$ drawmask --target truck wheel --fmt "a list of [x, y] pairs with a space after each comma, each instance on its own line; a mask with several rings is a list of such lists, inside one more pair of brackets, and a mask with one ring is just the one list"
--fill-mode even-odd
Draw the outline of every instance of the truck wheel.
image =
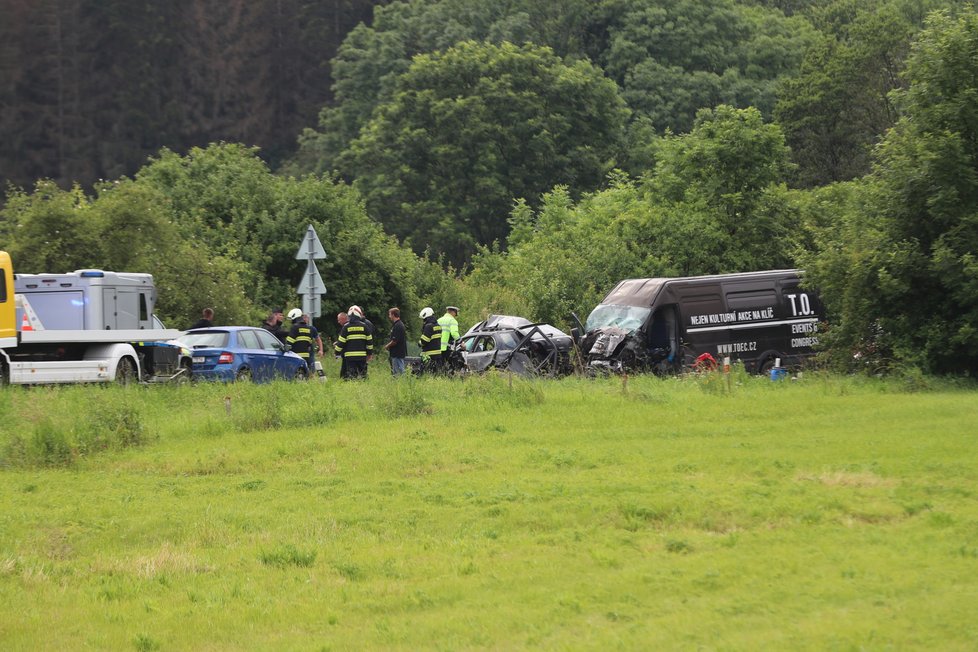
[[9, 385], [9, 371], [8, 366], [6, 362], [0, 359], [0, 387], [5, 387]]
[[175, 380], [176, 384], [189, 384], [192, 380], [192, 367], [190, 363], [185, 362], [181, 364], [179, 372]]
[[132, 384], [136, 378], [136, 371], [132, 359], [128, 357], [123, 357], [118, 362], [116, 374], [116, 381], [118, 384], [126, 386]]

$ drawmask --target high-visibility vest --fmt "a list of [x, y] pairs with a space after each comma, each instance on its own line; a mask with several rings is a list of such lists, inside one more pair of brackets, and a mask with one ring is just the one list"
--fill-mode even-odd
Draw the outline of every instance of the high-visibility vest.
[[458, 323], [455, 317], [447, 312], [437, 321], [441, 328], [441, 342], [440, 347], [441, 351], [447, 350], [449, 344], [460, 337], [459, 332]]

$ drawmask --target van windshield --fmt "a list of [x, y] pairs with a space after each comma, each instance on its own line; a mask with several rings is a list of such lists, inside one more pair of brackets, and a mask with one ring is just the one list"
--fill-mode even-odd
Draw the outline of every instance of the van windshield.
[[586, 333], [599, 328], [613, 326], [629, 332], [637, 329], [643, 325], [651, 313], [651, 309], [642, 307], [614, 305], [598, 305], [591, 313], [586, 320], [585, 328]]

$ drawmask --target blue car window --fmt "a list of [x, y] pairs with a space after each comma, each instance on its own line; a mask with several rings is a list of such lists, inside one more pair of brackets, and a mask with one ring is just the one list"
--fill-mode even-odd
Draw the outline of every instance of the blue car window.
[[259, 343], [258, 338], [255, 331], [249, 330], [243, 330], [238, 332], [238, 341], [239, 347], [246, 349], [259, 349], [263, 348]]
[[189, 348], [223, 348], [227, 346], [228, 337], [228, 333], [224, 331], [197, 331], [190, 333], [184, 333], [178, 340]]
[[283, 347], [282, 347], [281, 343], [277, 338], [267, 331], [263, 330], [258, 330], [253, 332], [258, 336], [261, 345], [256, 348], [261, 348], [267, 351], [281, 351]]

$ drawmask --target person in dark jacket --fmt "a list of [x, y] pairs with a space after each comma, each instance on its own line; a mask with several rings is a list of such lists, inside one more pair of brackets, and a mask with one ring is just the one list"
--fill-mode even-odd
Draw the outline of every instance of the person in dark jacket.
[[392, 375], [396, 377], [402, 375], [405, 371], [407, 351], [406, 334], [406, 330], [403, 322], [400, 318], [400, 309], [395, 307], [388, 310], [388, 315], [392, 325], [388, 343], [384, 347], [389, 351]]
[[213, 326], [214, 311], [210, 308], [204, 308], [202, 312], [202, 317], [187, 330], [202, 328], [209, 328]]
[[367, 365], [373, 354], [373, 327], [364, 319], [363, 310], [359, 306], [353, 305], [347, 311], [349, 320], [341, 329], [334, 345], [334, 352], [342, 358], [341, 377], [346, 380], [367, 377]]
[[441, 347], [442, 328], [435, 317], [432, 308], [426, 307], [419, 313], [419, 317], [423, 320], [422, 333], [419, 343], [421, 349], [422, 365], [422, 371], [438, 372], [441, 368], [443, 359]]
[[261, 323], [261, 327], [266, 329], [274, 335], [284, 344], [288, 333], [282, 326], [284, 319], [283, 310], [279, 308], [271, 311], [268, 318]]

